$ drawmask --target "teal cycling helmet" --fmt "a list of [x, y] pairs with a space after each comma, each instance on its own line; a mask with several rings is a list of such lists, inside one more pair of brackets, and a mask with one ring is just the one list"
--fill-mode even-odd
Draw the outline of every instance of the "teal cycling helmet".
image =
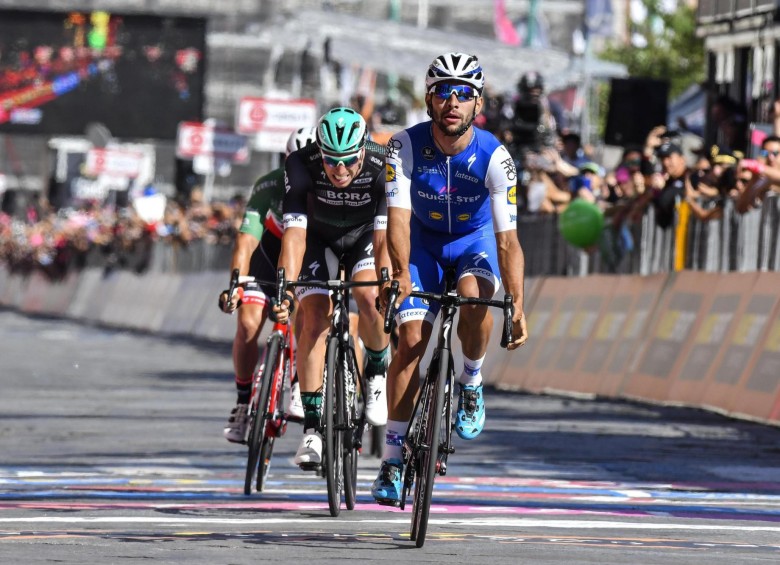
[[359, 151], [364, 145], [366, 141], [366, 122], [358, 112], [350, 108], [344, 107], [338, 107], [330, 110], [320, 118], [317, 129], [317, 143], [323, 153], [336, 156], [353, 154]]

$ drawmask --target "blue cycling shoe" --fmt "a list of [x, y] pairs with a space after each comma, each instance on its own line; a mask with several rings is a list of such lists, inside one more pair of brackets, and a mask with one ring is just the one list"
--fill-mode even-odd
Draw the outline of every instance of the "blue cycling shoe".
[[458, 408], [456, 416], [456, 432], [461, 439], [468, 440], [476, 438], [481, 432], [484, 426], [485, 418], [485, 407], [483, 397], [483, 389], [482, 384], [474, 386], [468, 385], [460, 385], [460, 391], [458, 403]]
[[373, 497], [378, 504], [390, 506], [399, 506], [401, 497], [402, 487], [402, 473], [403, 465], [401, 461], [397, 459], [391, 459], [382, 462], [378, 475], [371, 488], [371, 493]]

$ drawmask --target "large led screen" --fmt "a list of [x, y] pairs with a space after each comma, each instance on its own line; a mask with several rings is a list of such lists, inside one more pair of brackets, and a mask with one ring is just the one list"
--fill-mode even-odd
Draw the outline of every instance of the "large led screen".
[[179, 121], [202, 121], [206, 19], [139, 15], [121, 15], [110, 12], [44, 12], [0, 9], [0, 132], [60, 135], [83, 135], [88, 123], [103, 123], [114, 137], [175, 139]]

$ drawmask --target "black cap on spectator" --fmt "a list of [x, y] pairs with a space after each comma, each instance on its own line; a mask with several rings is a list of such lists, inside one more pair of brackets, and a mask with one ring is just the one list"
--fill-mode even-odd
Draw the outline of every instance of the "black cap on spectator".
[[580, 135], [574, 132], [567, 132], [561, 136], [561, 141], [565, 143], [566, 142], [571, 141], [576, 143], [579, 144], [581, 143], [581, 139]]
[[662, 157], [662, 158], [677, 153], [675, 154], [683, 155], [683, 151], [679, 144], [668, 142], [661, 145], [656, 151], [657, 156]]

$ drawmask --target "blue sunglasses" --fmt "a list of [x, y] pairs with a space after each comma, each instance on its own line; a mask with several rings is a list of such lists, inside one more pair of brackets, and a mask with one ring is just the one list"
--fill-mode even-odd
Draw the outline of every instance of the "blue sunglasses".
[[322, 156], [325, 164], [326, 165], [331, 168], [336, 168], [341, 164], [345, 166], [345, 167], [349, 167], [357, 163], [360, 157], [360, 153], [349, 156], [335, 157], [323, 154]]
[[443, 100], [447, 100], [454, 94], [459, 102], [465, 102], [480, 96], [476, 89], [468, 85], [443, 83], [439, 83], [431, 87], [429, 92]]

